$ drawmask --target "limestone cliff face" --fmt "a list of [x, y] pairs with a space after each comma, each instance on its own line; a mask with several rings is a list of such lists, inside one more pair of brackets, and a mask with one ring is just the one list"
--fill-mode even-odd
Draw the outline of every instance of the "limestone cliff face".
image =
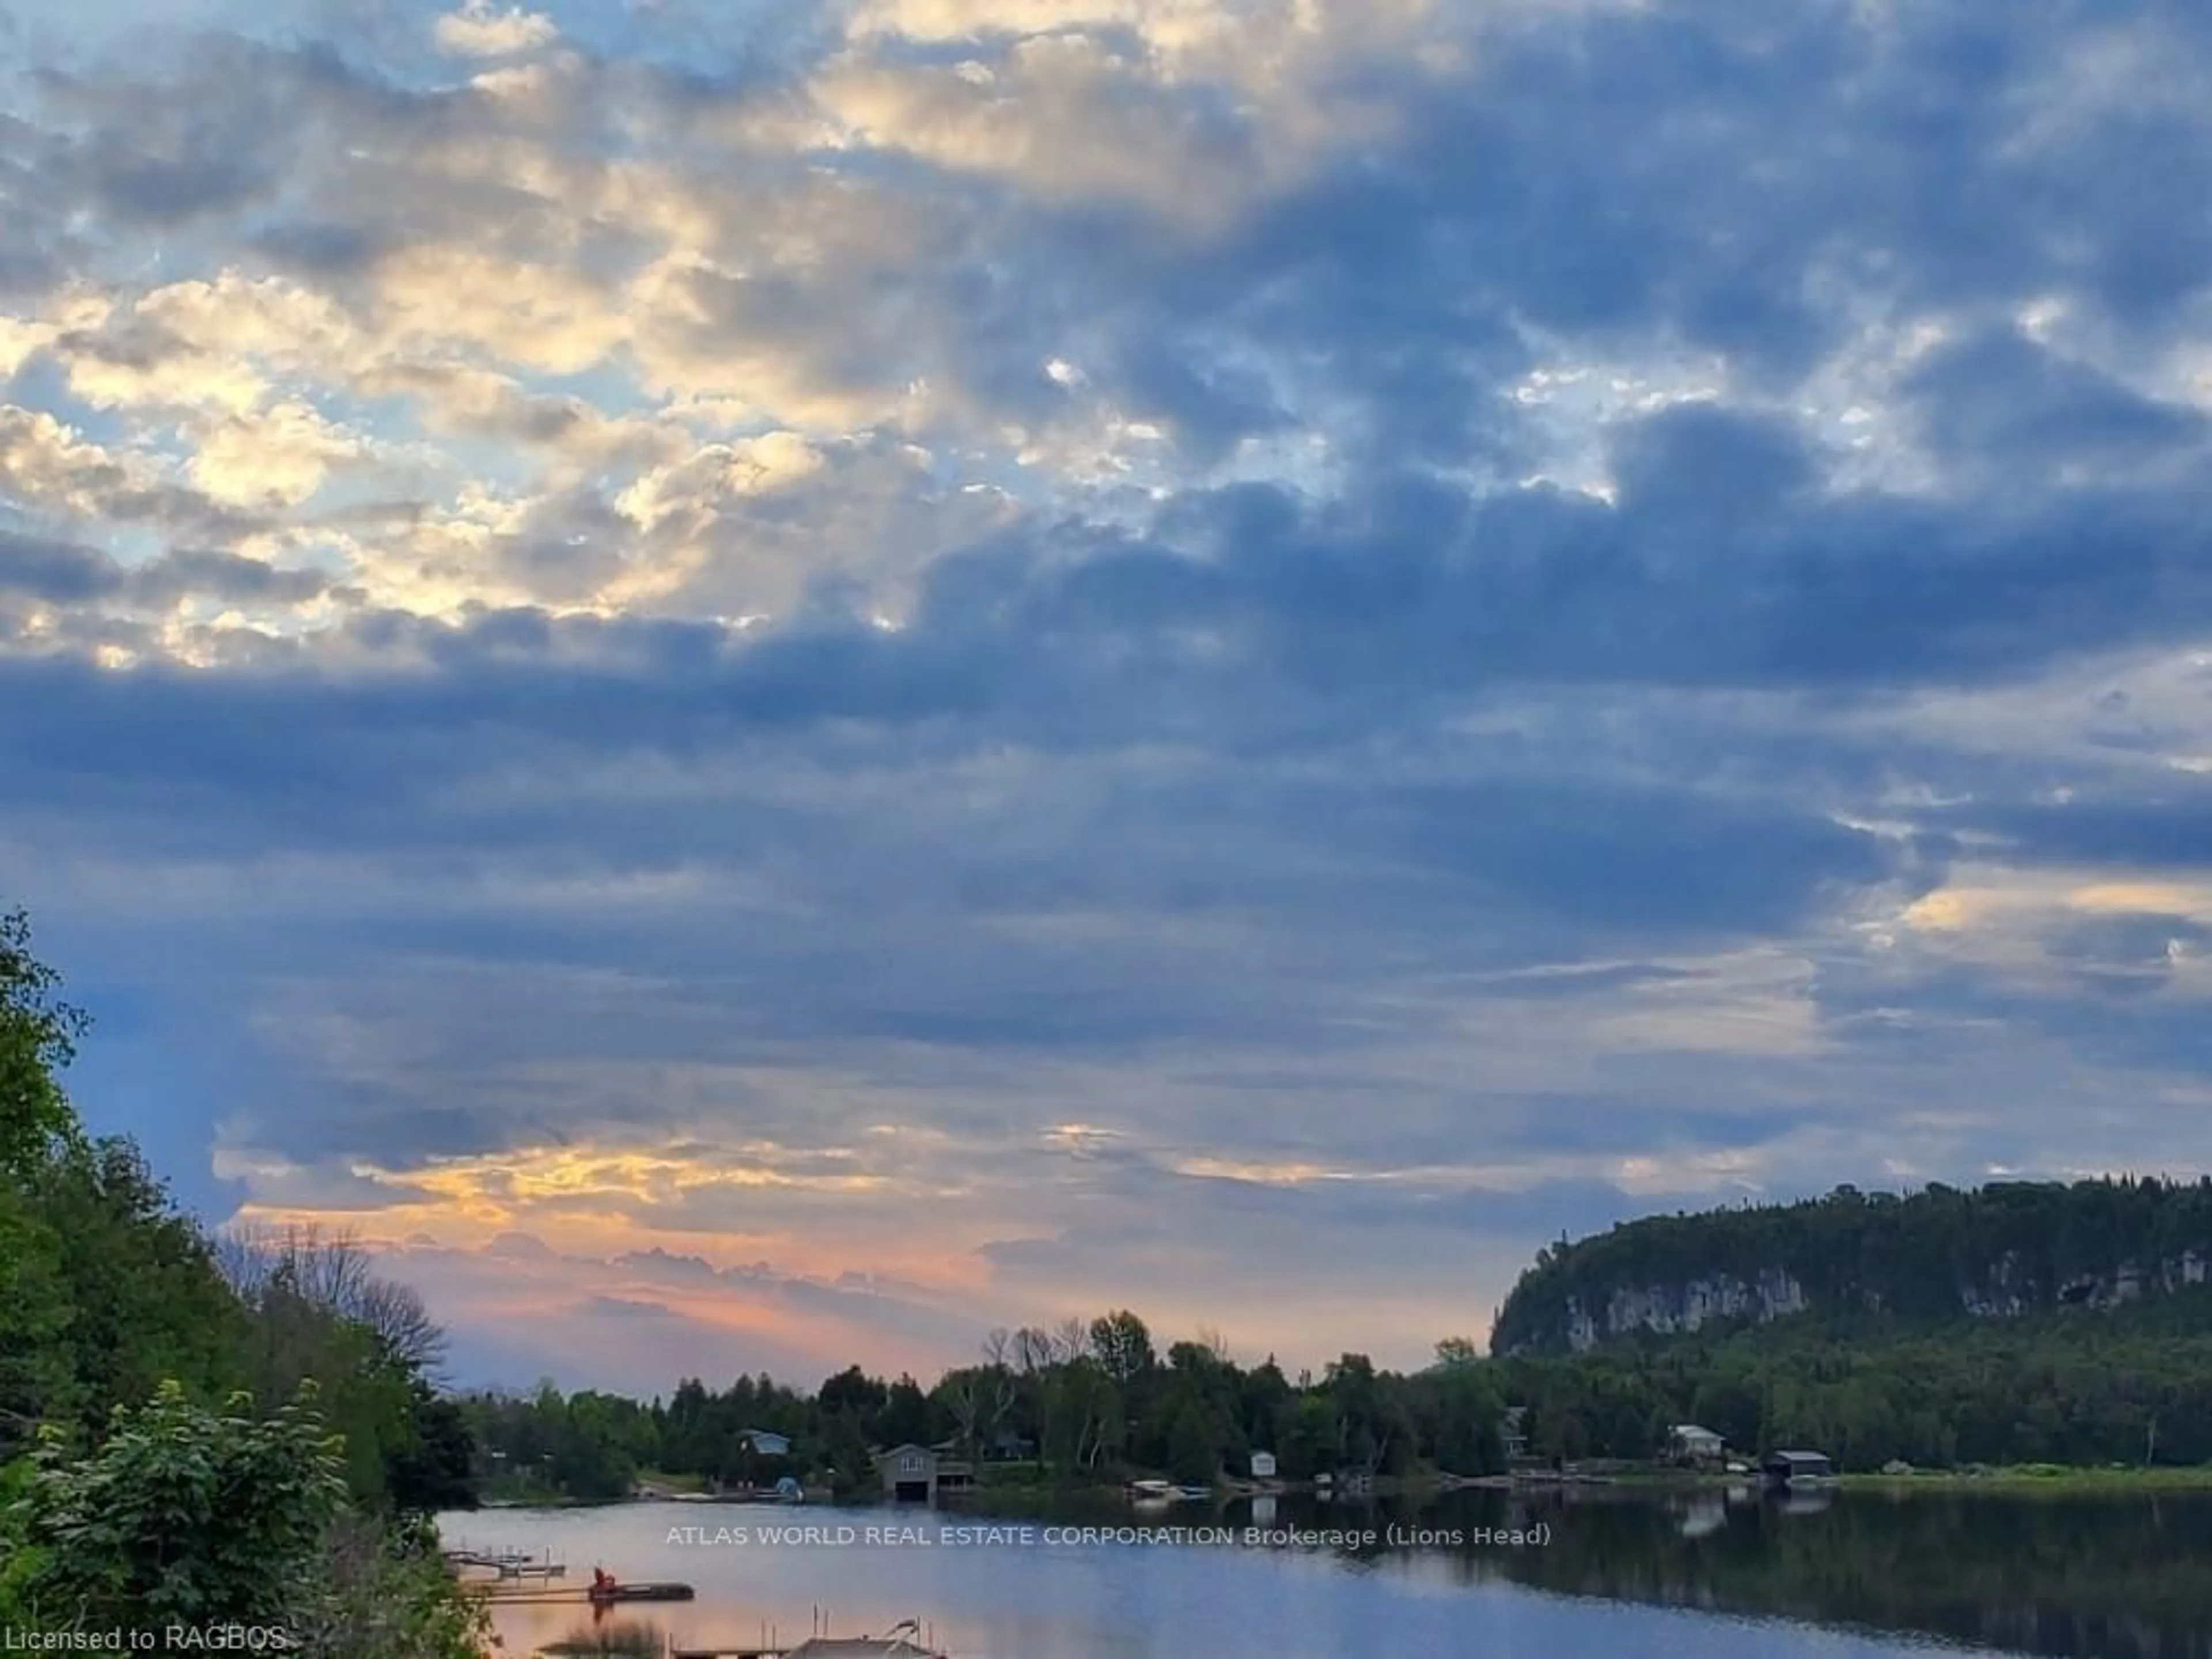
[[[1613, 1339], [1641, 1332], [1664, 1334], [1688, 1334], [1716, 1322], [1763, 1322], [1809, 1310], [1815, 1305], [1802, 1281], [1790, 1270], [1775, 1264], [1746, 1276], [1721, 1273], [1668, 1283], [1617, 1285], [1596, 1297], [1567, 1296], [1561, 1328], [1514, 1345], [1517, 1346], [1557, 1346], [1583, 1352]], [[2212, 1270], [2212, 1247], [2189, 1249], [2148, 1267], [2126, 1261], [2101, 1272], [2082, 1272], [2045, 1286], [2028, 1273], [2017, 1252], [2006, 1252], [1958, 1288], [1958, 1311], [1972, 1317], [2012, 1317], [2056, 1306], [2111, 1307], [2206, 1283]], [[1857, 1287], [1845, 1296], [1863, 1310], [1881, 1312], [1884, 1298], [1872, 1287]]]
[[1808, 1309], [1803, 1285], [1785, 1269], [1768, 1267], [1747, 1280], [1725, 1273], [1698, 1278], [1679, 1284], [1623, 1286], [1613, 1289], [1599, 1309], [1586, 1309], [1578, 1297], [1569, 1297], [1565, 1344], [1578, 1352], [1606, 1340], [1639, 1331], [1669, 1334], [1692, 1332], [1711, 1322], [1747, 1318], [1761, 1322]]
[[1564, 1238], [1542, 1250], [1499, 1311], [1492, 1341], [1498, 1352], [1583, 1350], [1638, 1334], [1675, 1334], [1782, 1319], [1795, 1315], [1881, 1316], [1911, 1322], [2007, 1318], [2068, 1308], [2109, 1309], [2212, 1285], [2212, 1176], [2188, 1182], [2129, 1178], [2059, 1182], [2001, 1182], [1967, 1190], [1933, 1184], [1903, 1196], [1840, 1187], [1822, 1199], [1643, 1218], [1573, 1243]]

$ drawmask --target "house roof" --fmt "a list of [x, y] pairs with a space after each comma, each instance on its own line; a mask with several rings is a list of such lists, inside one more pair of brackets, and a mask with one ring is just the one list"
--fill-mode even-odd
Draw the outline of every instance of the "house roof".
[[1830, 1461], [1826, 1454], [1815, 1451], [1797, 1449], [1794, 1450], [1778, 1450], [1770, 1454], [1771, 1460], [1796, 1462], [1800, 1461], [1820, 1462], [1825, 1462]]
[[1717, 1440], [1723, 1438], [1717, 1432], [1694, 1424], [1674, 1425], [1671, 1431], [1676, 1436], [1686, 1437], [1708, 1437]]

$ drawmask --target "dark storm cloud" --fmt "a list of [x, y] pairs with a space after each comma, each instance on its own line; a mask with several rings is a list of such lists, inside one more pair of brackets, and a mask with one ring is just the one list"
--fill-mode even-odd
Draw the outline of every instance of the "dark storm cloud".
[[[1485, 615], [1480, 556], [1446, 532], [1439, 547], [1385, 509], [1358, 530], [1226, 548], [1212, 562], [1162, 553], [1108, 554], [1069, 568], [950, 561], [933, 570], [917, 623], [906, 630], [791, 631], [746, 644], [702, 625], [556, 622], [531, 612], [501, 613], [457, 631], [399, 620], [361, 632], [372, 645], [420, 641], [441, 665], [435, 677], [337, 678], [313, 672], [114, 678], [58, 662], [10, 665], [41, 717], [1, 718], [10, 745], [27, 756], [94, 753], [116, 776], [189, 778], [237, 815], [129, 828], [173, 847], [267, 831], [369, 849], [497, 837], [515, 845], [659, 844], [665, 856], [750, 853], [824, 830], [819, 815], [785, 809], [651, 825], [617, 798], [570, 805], [584, 819], [537, 820], [537, 799], [479, 802], [453, 819], [454, 795], [502, 756], [702, 758], [811, 739], [833, 725], [876, 734], [856, 763], [894, 764], [909, 740], [948, 758], [999, 741], [1073, 756], [1193, 740], [1224, 763], [1336, 751], [1393, 728], [1410, 731], [1454, 689], [1473, 690], [1505, 670], [1454, 636], [1516, 630]], [[1099, 830], [1140, 844], [1147, 823], [1178, 823], [1228, 855], [1188, 862], [1174, 902], [1201, 908], [1297, 902], [1266, 849], [1283, 844], [1376, 907], [1415, 915], [1468, 881], [1542, 918], [1726, 930], [1784, 926], [1822, 883], [1880, 879], [1890, 856], [1866, 836], [1781, 803], [1726, 799], [1680, 781], [1656, 786], [1543, 775], [1463, 784], [1376, 782], [1348, 758], [1335, 779], [1156, 775]], [[981, 911], [1112, 896], [1110, 854], [1099, 882], [1059, 854], [1050, 872], [1022, 860], [975, 872], [963, 888]], [[201, 587], [234, 599], [307, 596], [313, 579], [212, 556], [178, 556], [139, 583]], [[1519, 642], [1522, 658], [1592, 652], [1574, 637], [1596, 603], [1554, 611], [1553, 643]], [[117, 579], [51, 552], [23, 570], [48, 585]], [[1676, 623], [1685, 649], [1723, 635], [1692, 611]], [[1000, 597], [991, 615], [964, 599], [980, 572]], [[1190, 646], [1194, 630], [1213, 630], [1227, 647]], [[1467, 509], [1437, 501], [1437, 520]]]
[[333, 586], [328, 578], [312, 571], [277, 568], [260, 560], [214, 550], [179, 548], [142, 564], [127, 565], [97, 550], [69, 543], [0, 531], [0, 590], [64, 605], [118, 597], [149, 609], [167, 610], [189, 596], [204, 596], [229, 605], [297, 605], [321, 597]]
[[2201, 410], [2148, 398], [2084, 366], [2057, 358], [2015, 330], [1999, 328], [1943, 349], [1911, 376], [1907, 387], [1918, 403], [1923, 422], [1939, 454], [2008, 483], [2040, 477], [2055, 466], [2071, 465], [2097, 469], [2101, 477], [2120, 476], [2202, 455], [2212, 423]]
[[120, 586], [120, 574], [111, 559], [92, 549], [8, 532], [0, 532], [0, 589], [41, 600], [68, 603], [104, 596]]
[[[1229, 343], [1310, 378], [1363, 418], [1364, 432], [1331, 434], [1373, 455], [1503, 468], [1525, 453], [1504, 390], [1534, 359], [1527, 326], [1601, 356], [1662, 344], [1724, 354], [1738, 374], [1784, 388], [1875, 317], [1955, 312], [2002, 327], [2022, 305], [2056, 292], [2077, 296], [2125, 330], [2149, 331], [2178, 316], [2212, 281], [2212, 131], [2186, 108], [2187, 64], [2202, 64], [2203, 24], [2180, 5], [2135, 9], [2121, 29], [2103, 9], [2052, 3], [2002, 15], [1959, 3], [1872, 11], [1838, 0], [1778, 10], [1753, 0], [1570, 10], [1534, 25], [1473, 28], [1477, 68], [1464, 76], [1354, 60], [1342, 77], [1394, 110], [1398, 130], [1387, 145], [1352, 149], [1250, 214], [1232, 234], [1193, 247], [1138, 215], [1091, 207], [1040, 209], [1027, 223], [1029, 258], [1060, 280], [1079, 283], [1107, 359], [1097, 373], [1130, 394], [1139, 412], [1171, 412], [1198, 368], [1152, 385], [1164, 342], [1201, 367]], [[2069, 66], [2117, 43], [2136, 53], [2152, 107], [2135, 107], [2069, 84]], [[1246, 393], [1197, 422], [1206, 447], [1272, 425], [1270, 399]], [[992, 362], [992, 341], [1025, 349], [1032, 331], [1000, 325], [970, 340]]]
[[2212, 777], [2170, 773], [2154, 793], [2138, 784], [2108, 783], [2099, 798], [2032, 802], [1996, 799], [1945, 810], [1939, 817], [1948, 823], [1998, 838], [2007, 858], [2023, 864], [2100, 866], [2121, 870], [2148, 867], [2200, 871], [2212, 869]]

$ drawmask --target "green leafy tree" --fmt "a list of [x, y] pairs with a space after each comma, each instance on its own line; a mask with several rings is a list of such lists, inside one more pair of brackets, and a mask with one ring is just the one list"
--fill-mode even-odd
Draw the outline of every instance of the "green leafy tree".
[[1182, 1401], [1174, 1419], [1170, 1434], [1168, 1468], [1176, 1480], [1202, 1485], [1212, 1482], [1220, 1472], [1220, 1431], [1202, 1403], [1194, 1397]]
[[128, 1139], [70, 1143], [49, 1156], [35, 1190], [14, 1200], [33, 1247], [16, 1272], [31, 1280], [24, 1308], [0, 1314], [0, 1325], [33, 1318], [52, 1328], [58, 1318], [58, 1342], [41, 1363], [43, 1396], [18, 1409], [96, 1435], [117, 1407], [143, 1405], [163, 1379], [174, 1379], [201, 1401], [216, 1400], [241, 1381], [245, 1313], [218, 1273], [204, 1237], [191, 1219], [175, 1212], [163, 1187]]
[[75, 1403], [73, 1355], [69, 1341], [72, 1312], [61, 1239], [27, 1195], [0, 1183], [0, 1457], [27, 1442], [38, 1423], [52, 1412], [67, 1413]]
[[354, 1512], [340, 1516], [324, 1538], [312, 1593], [302, 1597], [290, 1629], [301, 1651], [320, 1659], [482, 1659], [489, 1642], [489, 1609], [481, 1599], [464, 1592], [442, 1565], [434, 1530], [411, 1527], [393, 1528], [379, 1518]]
[[383, 1480], [386, 1498], [394, 1513], [402, 1516], [433, 1515], [442, 1510], [473, 1510], [478, 1502], [473, 1474], [475, 1441], [459, 1402], [441, 1397], [418, 1378], [410, 1384], [410, 1407], [398, 1441], [386, 1449]]
[[877, 1442], [886, 1446], [908, 1443], [928, 1443], [935, 1438], [934, 1425], [927, 1395], [913, 1376], [902, 1374], [887, 1390], [885, 1406], [876, 1435]]
[[[433, 1534], [406, 1514], [468, 1501], [471, 1450], [462, 1413], [428, 1384], [443, 1337], [412, 1293], [376, 1279], [358, 1251], [320, 1249], [311, 1237], [246, 1259], [283, 1268], [234, 1280], [197, 1222], [180, 1212], [128, 1139], [88, 1140], [57, 1082], [85, 1022], [54, 996], [58, 978], [30, 954], [28, 923], [15, 911], [0, 915], [0, 1457], [28, 1443], [32, 1452], [0, 1466], [0, 1627], [104, 1630], [232, 1624], [283, 1626], [320, 1659], [476, 1659], [483, 1621], [442, 1569]], [[294, 1404], [264, 1415], [252, 1401], [289, 1398]]]
[[74, 1058], [76, 1043], [87, 1027], [85, 1014], [58, 999], [59, 974], [32, 955], [30, 923], [23, 910], [0, 911], [0, 1173], [23, 1178], [32, 1176], [53, 1148], [76, 1139], [81, 1133], [77, 1120], [57, 1079]]
[[1462, 1335], [1441, 1339], [1434, 1347], [1434, 1365], [1438, 1370], [1461, 1370], [1480, 1364], [1481, 1354], [1471, 1340]]
[[21, 1595], [42, 1621], [57, 1629], [154, 1629], [176, 1622], [290, 1627], [309, 1610], [301, 1600], [314, 1580], [325, 1536], [347, 1500], [341, 1448], [307, 1396], [267, 1417], [255, 1416], [249, 1397], [236, 1395], [221, 1412], [196, 1405], [179, 1385], [168, 1382], [143, 1407], [118, 1410], [106, 1439], [88, 1458], [72, 1459], [59, 1437], [50, 1432], [33, 1455], [33, 1471], [16, 1504], [11, 1530], [40, 1559]]
[[1103, 1372], [1117, 1385], [1125, 1389], [1155, 1367], [1156, 1359], [1149, 1328], [1139, 1316], [1125, 1309], [1094, 1319], [1090, 1332], [1091, 1358]]

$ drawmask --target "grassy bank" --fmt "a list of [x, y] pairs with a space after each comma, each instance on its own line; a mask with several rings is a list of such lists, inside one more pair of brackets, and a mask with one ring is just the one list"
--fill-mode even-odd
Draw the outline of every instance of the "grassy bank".
[[543, 1480], [526, 1476], [499, 1475], [483, 1481], [478, 1492], [478, 1503], [486, 1507], [547, 1507], [566, 1505], [573, 1500], [560, 1487]]
[[1928, 1491], [1990, 1492], [2011, 1496], [2043, 1494], [2058, 1496], [2169, 1492], [2212, 1492], [2212, 1465], [2073, 1467], [2049, 1464], [2033, 1464], [1964, 1470], [1917, 1470], [1907, 1474], [1861, 1474], [1841, 1475], [1839, 1484], [1846, 1490], [1908, 1493]]

